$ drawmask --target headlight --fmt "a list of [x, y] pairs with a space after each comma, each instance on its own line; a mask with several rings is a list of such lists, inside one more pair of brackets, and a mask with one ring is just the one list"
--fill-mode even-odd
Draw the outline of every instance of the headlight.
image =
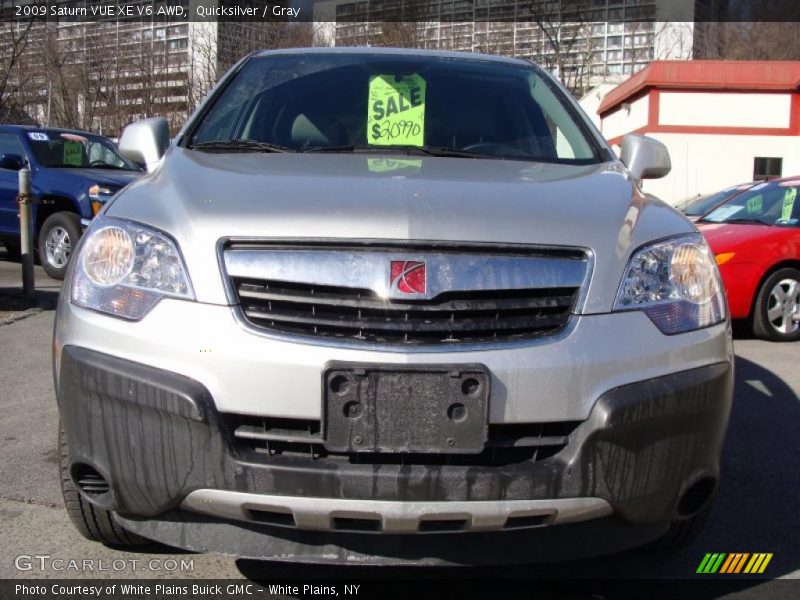
[[97, 215], [100, 211], [105, 203], [115, 194], [115, 191], [97, 184], [94, 184], [88, 188], [88, 195], [91, 202], [92, 211], [93, 215]]
[[703, 238], [698, 235], [688, 235], [655, 243], [644, 247], [635, 252], [628, 265], [615, 302], [614, 311], [643, 310], [662, 332], [670, 335], [706, 327], [723, 321], [726, 313], [724, 292], [714, 258]]
[[74, 268], [71, 301], [76, 305], [126, 319], [137, 320], [143, 318], [163, 297], [170, 297], [194, 300], [194, 294], [182, 259], [174, 241], [162, 232], [140, 224], [119, 219], [106, 218], [102, 216], [96, 219], [86, 234]]

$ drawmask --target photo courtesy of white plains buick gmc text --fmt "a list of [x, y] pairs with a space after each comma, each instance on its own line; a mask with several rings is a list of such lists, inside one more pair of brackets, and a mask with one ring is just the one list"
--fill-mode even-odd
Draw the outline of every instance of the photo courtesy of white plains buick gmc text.
[[719, 481], [719, 460], [733, 396], [732, 344], [725, 297], [713, 255], [692, 224], [674, 209], [641, 191], [639, 180], [667, 175], [671, 164], [663, 144], [643, 136], [626, 136], [619, 159], [559, 82], [529, 61], [472, 54], [384, 49], [335, 48], [254, 52], [231, 69], [171, 143], [165, 121], [153, 118], [131, 124], [121, 136], [120, 151], [129, 158], [156, 167], [107, 202], [76, 247], [58, 305], [54, 344], [63, 492], [70, 518], [85, 537], [115, 546], [154, 540], [194, 551], [303, 562], [391, 564], [490, 564], [568, 559], [643, 546], [676, 547], [692, 538], [708, 518]]

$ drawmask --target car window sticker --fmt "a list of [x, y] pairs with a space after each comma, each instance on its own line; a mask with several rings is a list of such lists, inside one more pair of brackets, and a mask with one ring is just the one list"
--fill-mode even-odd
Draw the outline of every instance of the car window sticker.
[[71, 141], [65, 141], [63, 144], [63, 164], [77, 166], [82, 166], [83, 162], [82, 147], [82, 143]]
[[83, 143], [88, 143], [89, 139], [81, 135], [68, 133], [60, 133], [60, 137], [66, 140]]
[[375, 75], [369, 81], [367, 120], [367, 142], [372, 145], [396, 145], [419, 146], [424, 145], [426, 82], [420, 75], [415, 74], [407, 76]]
[[38, 141], [49, 141], [48, 135], [46, 133], [42, 132], [28, 132], [28, 135], [31, 140]]
[[784, 195], [781, 216], [779, 220], [783, 222], [787, 222], [791, 219], [793, 211], [795, 200], [797, 196], [797, 187], [793, 187], [787, 189]]
[[745, 207], [741, 206], [722, 206], [704, 218], [705, 221], [718, 222], [723, 221], [741, 211]]
[[748, 199], [747, 204], [747, 210], [749, 214], [758, 213], [762, 212], [763, 202], [763, 198], [761, 194], [756, 196]]

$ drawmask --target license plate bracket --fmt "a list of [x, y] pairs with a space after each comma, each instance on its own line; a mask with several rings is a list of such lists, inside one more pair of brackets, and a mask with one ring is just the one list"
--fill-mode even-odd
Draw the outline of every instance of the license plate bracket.
[[411, 453], [478, 454], [485, 448], [488, 434], [488, 406], [491, 378], [487, 367], [478, 364], [438, 365], [373, 365], [335, 362], [327, 364], [323, 374], [323, 404], [325, 447], [330, 452]]

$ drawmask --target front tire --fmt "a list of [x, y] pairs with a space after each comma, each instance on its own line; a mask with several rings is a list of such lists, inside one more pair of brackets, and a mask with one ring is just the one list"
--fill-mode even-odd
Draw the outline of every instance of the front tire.
[[75, 486], [70, 475], [69, 460], [69, 452], [63, 427], [59, 424], [58, 440], [59, 452], [59, 468], [62, 494], [68, 515], [73, 525], [84, 538], [111, 546], [123, 547], [144, 545], [151, 542], [126, 530], [115, 522], [110, 511], [98, 507], [85, 500]]
[[61, 280], [64, 278], [71, 254], [81, 235], [80, 217], [75, 213], [60, 212], [51, 215], [45, 220], [39, 233], [39, 257], [43, 268], [50, 277]]
[[800, 270], [793, 268], [783, 268], [770, 275], [764, 282], [758, 292], [754, 308], [752, 322], [753, 332], [755, 336], [763, 339], [775, 341], [795, 341], [800, 339]]

